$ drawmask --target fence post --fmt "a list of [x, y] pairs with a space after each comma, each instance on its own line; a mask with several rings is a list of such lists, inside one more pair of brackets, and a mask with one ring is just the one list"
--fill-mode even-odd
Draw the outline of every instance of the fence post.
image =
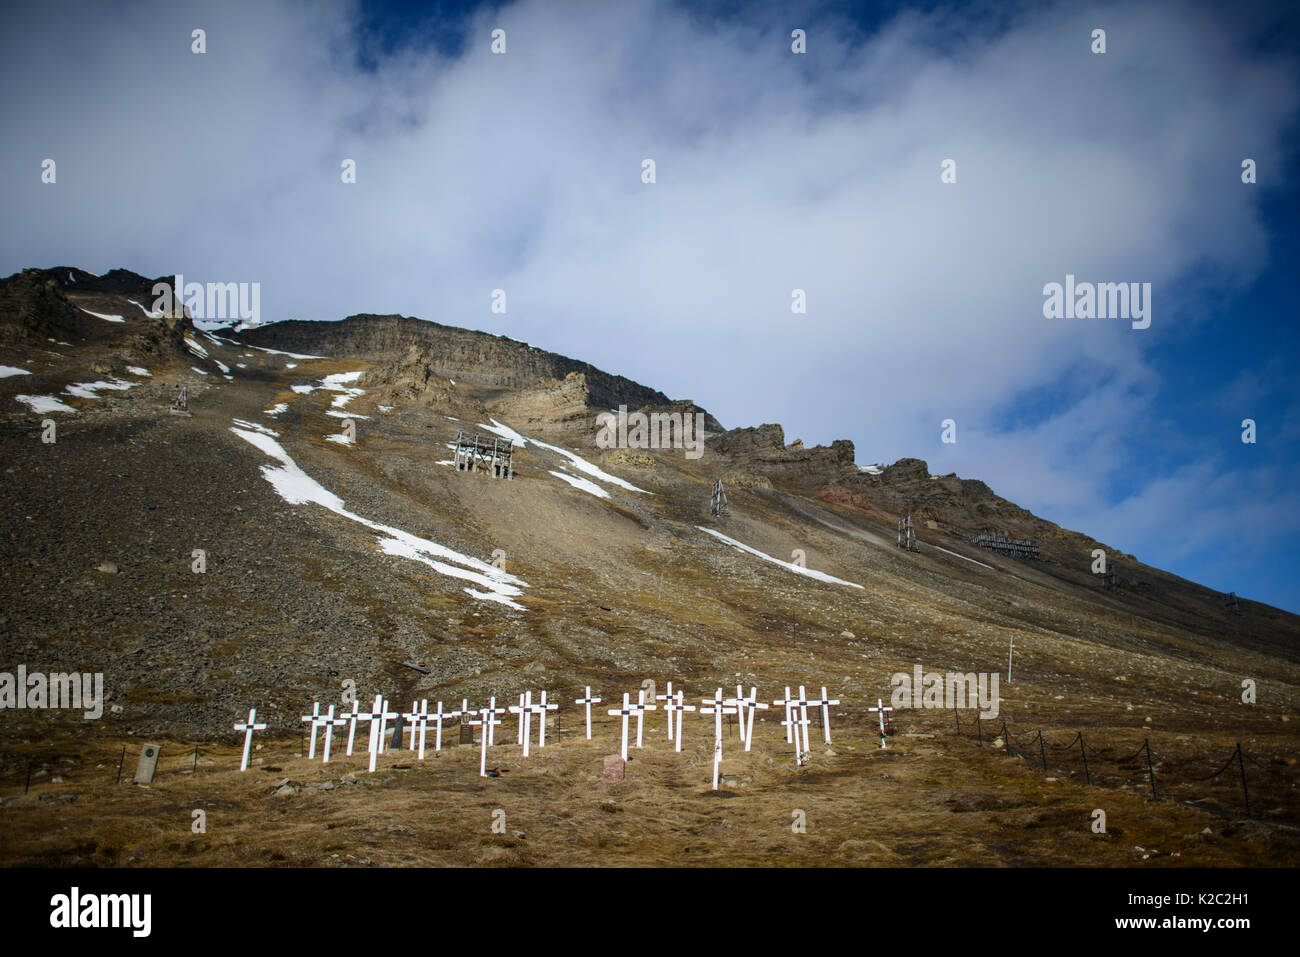
[[115, 785], [120, 784], [121, 775], [124, 764], [124, 759], [126, 750], [126, 746], [123, 746], [116, 778]]
[[1043, 770], [1045, 773], [1047, 771], [1047, 767], [1045, 757], [1045, 750], [1044, 741], [1041, 732], [1041, 728], [1038, 732], [1038, 738], [1040, 745], [1040, 754]]
[[1243, 790], [1243, 794], [1245, 798], [1247, 816], [1252, 818], [1252, 814], [1247, 785], [1244, 764], [1244, 754], [1242, 750], [1240, 742], [1238, 742], [1236, 756], [1238, 760]]
[[954, 713], [956, 720], [956, 732], [959, 737], [961, 733], [960, 728], [960, 715], [958, 710], [954, 706]]
[[1004, 745], [1007, 756], [1011, 754], [1010, 737], [1009, 730], [1006, 725], [1004, 720], [1003, 725]]
[[196, 774], [197, 770], [197, 762], [199, 754], [199, 748], [196, 744], [194, 755], [194, 759], [192, 771], [192, 774]]
[[1157, 792], [1151, 753], [1149, 745], [1149, 737], [1144, 740], [1144, 746], [1147, 755], [1150, 781], [1153, 799], [1157, 798]]
[[1079, 733], [1079, 740], [1083, 762], [1085, 773], [1086, 782], [1090, 787], [1091, 783], [1090, 774], [1086, 754], [1086, 746], [1081, 730]]
[[978, 711], [976, 716], [977, 736], [977, 742], [979, 746], [982, 746], [982, 728], [981, 719]]
[[24, 793], [25, 795], [29, 792], [32, 769], [32, 762], [29, 760], [27, 768], [26, 782], [25, 784]]

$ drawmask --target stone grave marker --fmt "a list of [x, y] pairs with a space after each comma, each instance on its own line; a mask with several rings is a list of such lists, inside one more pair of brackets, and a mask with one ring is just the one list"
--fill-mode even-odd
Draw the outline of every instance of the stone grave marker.
[[142, 748], [133, 779], [133, 783], [147, 785], [151, 784], [156, 768], [161, 748], [159, 744], [145, 743]]

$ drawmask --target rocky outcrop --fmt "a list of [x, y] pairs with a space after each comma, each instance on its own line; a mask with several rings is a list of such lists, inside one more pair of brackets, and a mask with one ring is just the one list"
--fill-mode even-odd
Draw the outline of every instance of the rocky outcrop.
[[587, 363], [564, 357], [505, 337], [442, 325], [436, 322], [394, 315], [358, 314], [336, 322], [283, 321], [232, 334], [247, 344], [296, 352], [372, 360], [385, 356], [402, 356], [411, 346], [422, 348], [435, 375], [504, 390], [526, 390], [549, 380], [562, 380], [572, 372], [584, 375], [592, 406], [603, 409], [626, 405], [631, 409], [670, 402], [666, 395], [625, 378], [604, 372]]
[[[148, 316], [125, 300], [134, 299], [148, 308], [153, 302], [152, 289], [155, 281], [124, 270], [113, 270], [98, 277], [83, 270], [67, 267], [29, 269], [0, 280], [0, 337], [11, 339], [76, 339], [88, 342], [120, 342], [122, 354], [144, 355], [181, 354], [184, 350], [181, 338], [193, 328], [189, 318]], [[99, 311], [110, 308], [128, 319], [128, 324], [108, 324], [82, 310], [80, 303], [91, 303], [86, 307]]]
[[791, 487], [821, 486], [841, 480], [855, 472], [853, 442], [846, 440], [836, 440], [829, 446], [804, 447], [801, 441], [784, 445], [784, 431], [780, 425], [766, 424], [755, 428], [737, 428], [713, 437], [707, 443], [709, 450], [729, 456], [746, 471], [775, 478], [780, 484]]
[[436, 403], [450, 402], [452, 395], [451, 381], [434, 374], [427, 351], [418, 345], [411, 345], [400, 355], [382, 367], [368, 372], [366, 377], [368, 387], [376, 388], [390, 399]]
[[561, 380], [547, 380], [533, 387], [509, 394], [489, 404], [490, 410], [511, 422], [524, 432], [542, 430], [547, 428], [584, 425], [595, 434], [595, 411], [591, 407], [590, 393], [585, 374], [573, 371]]

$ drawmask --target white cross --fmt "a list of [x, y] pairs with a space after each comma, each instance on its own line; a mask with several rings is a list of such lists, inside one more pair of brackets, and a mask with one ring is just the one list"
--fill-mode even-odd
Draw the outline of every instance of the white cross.
[[866, 709], [871, 712], [879, 712], [879, 717], [880, 739], [881, 741], [880, 746], [881, 750], [886, 748], [885, 733], [885, 712], [895, 710], [890, 706], [883, 706], [882, 699], [878, 698], [877, 707]]
[[591, 740], [592, 735], [591, 724], [591, 705], [601, 703], [602, 699], [598, 697], [592, 697], [590, 686], [586, 686], [584, 698], [576, 699], [574, 703], [578, 705], [585, 705], [586, 715], [586, 734], [587, 740]]
[[674, 700], [674, 693], [672, 689], [672, 681], [666, 682], [666, 692], [655, 696], [656, 700], [664, 702], [663, 709], [668, 712], [667, 731], [667, 736], [670, 741], [674, 739], [674, 722], [671, 707]]
[[302, 715], [301, 720], [310, 724], [310, 733], [311, 737], [308, 754], [308, 759], [314, 759], [315, 757], [317, 734], [318, 729], [323, 726], [324, 720], [320, 714], [319, 709], [319, 702], [314, 702], [312, 715]]
[[621, 756], [625, 763], [628, 758], [628, 740], [629, 718], [636, 710], [635, 706], [629, 706], [629, 694], [625, 692], [623, 696], [623, 704], [621, 709], [610, 709], [608, 712], [610, 716], [622, 716], [622, 737]]
[[518, 715], [517, 744], [524, 745], [526, 737], [525, 728], [530, 716], [527, 705], [531, 703], [531, 692], [519, 694], [518, 704], [508, 708], [509, 713]]
[[792, 706], [799, 708], [799, 723], [802, 734], [803, 753], [810, 753], [809, 732], [810, 721], [808, 711], [810, 703], [804, 686], [800, 686], [798, 699], [792, 702]]
[[829, 721], [829, 708], [832, 704], [836, 706], [840, 705], [840, 699], [831, 699], [828, 697], [827, 688], [822, 685], [821, 692], [821, 704], [823, 715], [823, 725], [826, 744], [831, 744], [831, 737]]
[[784, 706], [785, 714], [785, 719], [780, 723], [786, 727], [787, 739], [787, 743], [795, 743], [792, 732], [795, 725], [792, 719], [792, 699], [790, 687], [786, 685], [784, 698], [775, 700], [772, 704]]
[[486, 777], [486, 752], [494, 737], [492, 730], [495, 726], [501, 723], [497, 715], [506, 713], [506, 709], [496, 707], [496, 698], [492, 695], [489, 706], [478, 709], [479, 719], [469, 719], [468, 724], [483, 726], [481, 750], [480, 776]]
[[397, 717], [397, 714], [388, 710], [388, 702], [384, 700], [380, 694], [376, 694], [371, 712], [359, 714], [359, 719], [368, 721], [370, 733], [368, 746], [369, 758], [369, 771], [373, 773], [376, 769], [377, 755], [383, 751], [383, 735], [388, 719]]
[[803, 763], [805, 754], [809, 751], [808, 736], [808, 720], [806, 695], [801, 685], [799, 698], [792, 697], [787, 686], [785, 698], [774, 701], [774, 705], [785, 706], [786, 718], [780, 723], [787, 728], [787, 743], [794, 743], [798, 765]]
[[240, 770], [242, 772], [247, 770], [249, 758], [251, 742], [254, 731], [265, 730], [267, 726], [265, 723], [259, 724], [255, 721], [256, 709], [252, 708], [245, 723], [237, 723], [232, 727], [238, 731], [246, 731]]
[[458, 711], [444, 712], [442, 708], [442, 702], [438, 700], [436, 712], [430, 716], [435, 720], [436, 724], [435, 751], [441, 751], [443, 723], [443, 719], [449, 719], [461, 717], [462, 712]]
[[323, 753], [323, 763], [328, 763], [331, 751], [332, 736], [334, 727], [343, 725], [347, 723], [347, 719], [341, 716], [335, 718], [334, 711], [334, 705], [330, 704], [327, 713], [323, 720], [325, 731]]
[[[696, 706], [684, 704], [684, 691], [678, 690], [675, 695], [667, 700], [663, 707], [667, 715], [670, 729], [670, 738], [675, 734], [676, 740], [676, 750], [680, 753], [682, 742], [682, 713], [686, 711], [696, 711]], [[675, 733], [673, 727], [674, 720], [676, 714], [676, 724]]]
[[[418, 760], [425, 760], [427, 728], [429, 717], [426, 698], [418, 702], [413, 701], [411, 711], [402, 716], [410, 722], [410, 737], [409, 750], [418, 751]], [[418, 750], [416, 745], [418, 740]]]
[[528, 758], [531, 734], [529, 725], [533, 711], [531, 699], [531, 691], [519, 695], [519, 704], [510, 706], [507, 711], [518, 716], [518, 724], [517, 743], [523, 747], [523, 756]]
[[766, 710], [770, 706], [765, 702], [759, 702], [756, 697], [757, 691], [756, 687], [752, 687], [748, 696], [743, 695], [743, 688], [737, 686], [737, 702], [739, 709], [739, 721], [741, 737], [744, 742], [746, 752], [751, 751], [753, 725], [754, 717], [756, 710]]
[[540, 702], [532, 706], [534, 710], [538, 714], [539, 724], [539, 748], [545, 747], [545, 743], [547, 716], [547, 712], [552, 711], [558, 711], [559, 705], [553, 702], [547, 703], [547, 693], [544, 689], [541, 693]]
[[383, 699], [382, 704], [382, 708], [379, 713], [379, 732], [378, 747], [379, 753], [384, 753], [387, 749], [387, 724], [390, 719], [400, 716], [395, 712], [390, 712], [389, 707], [390, 703], [387, 699]]
[[723, 699], [722, 694], [722, 688], [717, 688], [715, 699], [703, 699], [703, 705], [708, 706], [699, 708], [701, 714], [713, 714], [715, 718], [715, 737], [720, 740], [722, 736], [722, 715], [733, 715], [739, 713], [734, 699]]
[[346, 751], [347, 756], [353, 755], [356, 726], [357, 721], [363, 718], [359, 710], [359, 700], [354, 698], [352, 702], [353, 710], [348, 716], [349, 726], [349, 730]]
[[636, 745], [639, 750], [643, 747], [643, 729], [644, 713], [649, 710], [656, 710], [658, 706], [646, 703], [644, 689], [638, 691], [638, 700], [636, 704], [632, 706], [636, 713], [637, 725], [637, 738]]
[[721, 722], [723, 714], [737, 714], [737, 708], [734, 701], [722, 699], [722, 690], [719, 686], [714, 699], [703, 699], [704, 706], [699, 709], [701, 714], [713, 714], [715, 718], [715, 741], [712, 790], [718, 790], [720, 767], [722, 756], [722, 727]]

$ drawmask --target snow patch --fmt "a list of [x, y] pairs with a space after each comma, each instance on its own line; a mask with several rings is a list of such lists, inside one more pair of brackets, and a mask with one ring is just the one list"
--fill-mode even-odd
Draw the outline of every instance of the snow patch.
[[295, 359], [304, 360], [313, 360], [326, 358], [321, 356], [298, 354], [276, 350], [264, 347], [248, 346], [250, 348], [270, 354], [276, 355], [280, 355]]
[[934, 548], [945, 553], [965, 560], [991, 570], [997, 570], [990, 566], [984, 563], [936, 545], [930, 545]]
[[775, 558], [716, 531], [700, 526], [696, 526], [699, 530], [715, 537], [735, 548], [782, 567], [797, 574], [824, 582], [840, 584], [860, 589], [864, 588], [859, 584], [843, 580], [819, 571], [807, 568]]
[[80, 307], [81, 311], [106, 321], [117, 323], [124, 323], [125, 319], [120, 315], [102, 314]]
[[262, 414], [270, 416], [277, 416], [288, 409], [287, 403], [279, 403], [265, 410]]
[[151, 373], [145, 368], [137, 366], [127, 366], [127, 371], [136, 376], [151, 377]]
[[186, 346], [196, 355], [202, 358], [208, 358], [208, 354], [205, 348], [191, 337], [185, 336], [183, 340]]
[[197, 367], [191, 367], [191, 369], [201, 375], [207, 376], [209, 373]]
[[35, 413], [59, 412], [76, 412], [74, 408], [67, 405], [54, 396], [34, 396], [21, 394], [14, 396], [15, 400], [28, 406]]
[[253, 430], [272, 437], [278, 437], [279, 433], [263, 425], [236, 418], [233, 421], [240, 427]]
[[550, 470], [549, 474], [558, 478], [568, 483], [572, 486], [600, 498], [608, 499], [609, 495], [606, 491], [589, 480], [574, 476], [561, 472]]
[[12, 366], [0, 365], [0, 378], [10, 377], [10, 376], [26, 374], [31, 374], [28, 370]]
[[232, 427], [232, 431], [281, 464], [277, 466], [261, 465], [262, 475], [287, 503], [297, 505], [313, 503], [379, 533], [378, 545], [384, 553], [408, 558], [429, 566], [442, 575], [470, 582], [479, 588], [465, 587], [464, 591], [479, 600], [493, 601], [521, 611], [527, 609], [511, 599], [521, 596], [526, 582], [483, 561], [396, 528], [371, 521], [347, 510], [342, 499], [328, 491], [303, 471], [274, 439], [256, 431]]
[[117, 379], [110, 381], [102, 380], [90, 383], [80, 383], [69, 385], [64, 393], [78, 398], [91, 399], [98, 399], [98, 391], [109, 390], [118, 391], [132, 388], [136, 384]]

